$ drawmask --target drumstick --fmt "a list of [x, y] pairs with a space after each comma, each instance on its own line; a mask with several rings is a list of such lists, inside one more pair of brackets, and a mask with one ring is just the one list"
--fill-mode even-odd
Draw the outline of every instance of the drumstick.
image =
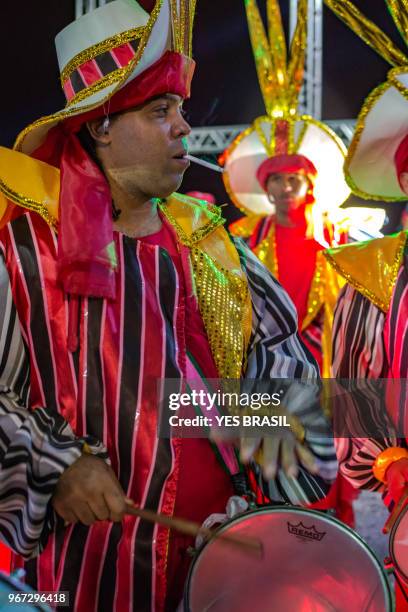
[[128, 514], [139, 517], [150, 522], [156, 523], [182, 533], [195, 537], [200, 534], [209, 540], [215, 538], [234, 545], [238, 547], [243, 551], [261, 558], [263, 557], [263, 548], [262, 543], [258, 539], [251, 537], [225, 533], [216, 533], [210, 529], [201, 527], [199, 524], [182, 518], [172, 517], [162, 514], [156, 513], [150, 510], [128, 505], [126, 512]]
[[394, 525], [404, 505], [408, 498], [408, 488], [406, 487], [403, 492], [397, 504], [395, 505], [393, 510], [387, 520], [382, 530], [384, 534], [388, 534]]

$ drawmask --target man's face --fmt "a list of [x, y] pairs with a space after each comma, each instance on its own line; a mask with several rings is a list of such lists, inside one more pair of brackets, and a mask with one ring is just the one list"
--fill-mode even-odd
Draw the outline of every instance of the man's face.
[[274, 203], [278, 212], [288, 213], [299, 208], [304, 204], [309, 187], [310, 187], [309, 180], [305, 174], [300, 172], [292, 173], [282, 173], [271, 174], [268, 179], [266, 185], [268, 198]]
[[109, 178], [114, 181], [131, 196], [166, 197], [179, 188], [189, 161], [184, 158], [186, 152], [182, 139], [188, 135], [191, 129], [182, 114], [182, 100], [178, 95], [164, 94], [147, 102], [142, 106], [114, 117], [109, 128], [110, 145], [100, 152], [102, 161]]

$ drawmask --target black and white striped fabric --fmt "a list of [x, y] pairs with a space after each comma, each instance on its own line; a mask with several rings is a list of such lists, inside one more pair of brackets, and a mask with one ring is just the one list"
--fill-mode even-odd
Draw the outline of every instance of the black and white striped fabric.
[[[346, 285], [341, 292], [334, 315], [333, 334], [333, 376], [337, 378], [360, 379], [396, 378], [406, 379], [408, 372], [408, 323], [406, 314], [408, 289], [407, 280], [407, 253], [399, 273], [388, 313], [382, 311], [350, 285]], [[372, 468], [376, 458], [382, 451], [391, 446], [400, 446], [407, 447], [407, 440], [392, 433], [393, 427], [387, 424], [387, 438], [380, 435], [374, 438], [353, 437], [336, 439], [336, 447], [341, 473], [357, 488], [386, 492], [383, 484], [374, 477]], [[370, 396], [368, 384], [366, 402], [360, 400], [353, 417], [354, 427], [358, 427], [359, 420], [364, 420], [361, 430], [384, 432], [384, 419], [387, 413], [387, 406], [375, 393]], [[392, 346], [387, 347], [384, 330], [389, 325]], [[400, 358], [397, 365], [391, 370], [390, 358], [396, 353]]]
[[[133, 579], [143, 566], [147, 569], [146, 602], [154, 570], [151, 566], [152, 551], [157, 542], [142, 522], [133, 540], [135, 549], [118, 544], [127, 537], [119, 524], [106, 529], [107, 552], [89, 565], [85, 558], [93, 553], [89, 542], [102, 541], [95, 528], [76, 525], [58, 536], [53, 533], [56, 521], [50, 501], [60, 474], [80, 456], [85, 441], [97, 455], [107, 459], [107, 452], [101, 441], [113, 445], [109, 457], [124, 489], [137, 471], [138, 457], [133, 451], [133, 437], [142, 433], [140, 421], [147, 418], [139, 408], [136, 380], [140, 356], [149, 354], [144, 329], [166, 340], [162, 364], [148, 364], [167, 377], [179, 376], [173, 356], [180, 349], [175, 333], [177, 269], [168, 253], [159, 247], [142, 248], [139, 241], [118, 237], [121, 307], [92, 299], [82, 305], [80, 342], [87, 344], [80, 363], [74, 356], [70, 372], [74, 385], [86, 384], [79, 396], [78, 422], [82, 419], [82, 429], [91, 435], [79, 435], [61, 415], [57, 400], [65, 383], [58, 371], [59, 356], [54, 346], [65, 352], [65, 298], [50, 280], [49, 270], [54, 271], [55, 234], [32, 212], [11, 223], [7, 230], [12, 248], [4, 252], [9, 267], [0, 260], [0, 537], [26, 559], [35, 558], [50, 540], [42, 556], [26, 564], [31, 585], [39, 589], [43, 555], [50, 555], [53, 574], [50, 579], [56, 590], [75, 589], [74, 581], [80, 581], [76, 602], [86, 595], [91, 576], [116, 577], [111, 580], [101, 579], [92, 601], [115, 601], [123, 575], [129, 573], [127, 554]], [[295, 308], [285, 292], [247, 247], [238, 244], [241, 261], [248, 278], [253, 306], [252, 335], [248, 352], [246, 374], [247, 378], [295, 378], [318, 383], [318, 371], [316, 363], [298, 338]], [[293, 411], [306, 425], [306, 438], [318, 461], [319, 473], [316, 477], [302, 470], [298, 479], [288, 478], [280, 471], [274, 483], [261, 483], [271, 499], [305, 505], [323, 497], [336, 474], [337, 465], [329, 427], [323, 439], [308, 439], [308, 423], [315, 424], [324, 420], [319, 409], [305, 410], [299, 405]], [[146, 483], [147, 501], [154, 488], [154, 500], [160, 500], [164, 484], [172, 468], [172, 452], [167, 440], [152, 445], [157, 461], [164, 469]], [[12, 297], [8, 268], [22, 275], [27, 291], [26, 322], [19, 321]], [[34, 374], [41, 379], [41, 392], [47, 405], [32, 404]], [[51, 317], [52, 301], [63, 306], [64, 330]], [[109, 419], [101, 418], [107, 413], [117, 424], [118, 436], [109, 434]], [[114, 365], [110, 346], [114, 346], [122, 361]], [[39, 346], [50, 346], [49, 355], [39, 356]], [[36, 327], [33, 317], [44, 316], [45, 325]], [[153, 321], [148, 325], [153, 314], [162, 322], [160, 327]], [[150, 563], [141, 555], [146, 544]], [[118, 376], [111, 374], [112, 367], [118, 368]], [[153, 311], [140, 307], [147, 302]], [[139, 575], [139, 595], [143, 589]], [[135, 427], [136, 412], [140, 422]], [[14, 252], [20, 257], [18, 266]]]
[[[253, 326], [246, 373], [247, 379], [277, 379], [281, 378], [298, 379], [309, 382], [313, 393], [313, 382], [317, 382], [319, 378], [318, 367], [312, 355], [299, 338], [296, 309], [285, 291], [242, 240], [234, 239], [244, 268], [247, 274], [253, 307]], [[257, 469], [259, 485], [271, 500], [305, 505], [322, 499], [328, 492], [327, 484], [336, 478], [338, 466], [331, 429], [317, 402], [305, 408], [303, 403], [288, 403], [288, 409], [303, 422], [309, 425], [306, 429], [306, 440], [315, 457], [319, 470], [319, 476], [312, 476], [301, 467], [298, 478], [289, 478], [279, 469], [276, 481], [268, 482], [263, 480], [260, 470]], [[318, 437], [307, 434], [316, 427], [322, 434]], [[314, 390], [317, 396], [319, 391], [317, 384]]]

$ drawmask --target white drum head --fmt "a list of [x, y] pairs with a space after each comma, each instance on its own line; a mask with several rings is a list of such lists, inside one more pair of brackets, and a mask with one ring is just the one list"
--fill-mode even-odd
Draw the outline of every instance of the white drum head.
[[237, 518], [222, 527], [220, 531], [255, 537], [262, 541], [264, 549], [264, 559], [256, 559], [232, 545], [216, 539], [206, 544], [196, 558], [190, 571], [186, 592], [186, 608], [192, 612], [249, 612], [387, 612], [392, 610], [392, 597], [386, 577], [379, 562], [364, 542], [350, 529], [338, 521], [316, 511], [279, 506], [255, 511]]

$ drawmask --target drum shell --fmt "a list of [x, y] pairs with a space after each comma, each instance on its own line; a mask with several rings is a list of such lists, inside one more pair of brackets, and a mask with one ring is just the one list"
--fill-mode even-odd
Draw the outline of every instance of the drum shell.
[[257, 560], [232, 546], [215, 539], [205, 544], [198, 553], [190, 569], [184, 597], [184, 610], [194, 612], [220, 612], [256, 610], [309, 610], [315, 612], [325, 612], [332, 610], [350, 612], [389, 612], [393, 609], [391, 592], [387, 579], [380, 563], [364, 541], [352, 530], [339, 521], [317, 511], [287, 506], [276, 506], [259, 509], [239, 516], [220, 527], [218, 531], [261, 538], [265, 555], [262, 561]]

